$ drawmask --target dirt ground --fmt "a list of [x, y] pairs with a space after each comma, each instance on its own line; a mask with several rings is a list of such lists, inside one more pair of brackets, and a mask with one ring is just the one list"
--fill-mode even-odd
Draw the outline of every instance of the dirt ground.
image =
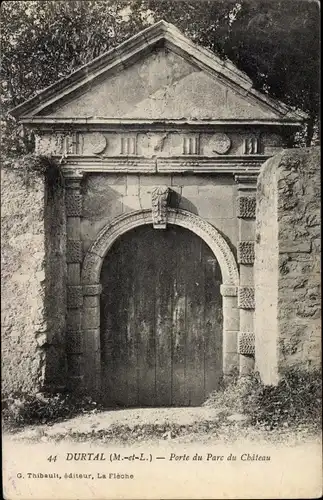
[[[50, 425], [29, 426], [3, 436], [3, 473], [6, 497], [11, 500], [26, 498], [41, 500], [48, 498], [76, 500], [103, 499], [107, 500], [126, 499], [172, 499], [189, 498], [193, 499], [210, 498], [224, 499], [245, 498], [255, 499], [266, 498], [319, 498], [321, 491], [322, 454], [320, 437], [312, 435], [305, 429], [293, 430], [286, 428], [279, 430], [255, 429], [242, 414], [227, 414], [211, 408], [196, 408], [148, 408], [95, 412]], [[81, 455], [87, 457], [89, 453], [105, 458], [100, 462], [78, 461]], [[33, 479], [50, 474], [57, 479]], [[117, 477], [127, 478], [118, 482]], [[126, 480], [130, 474], [133, 481]]]
[[318, 437], [314, 435], [305, 427], [292, 430], [287, 427], [277, 430], [266, 428], [256, 428], [250, 424], [246, 416], [235, 413], [228, 415], [216, 409], [207, 407], [189, 408], [148, 408], [124, 409], [105, 411], [96, 411], [64, 421], [51, 424], [33, 425], [5, 434], [7, 440], [25, 442], [59, 442], [67, 440], [71, 442], [106, 442], [119, 444], [154, 443], [161, 441], [171, 441], [175, 443], [211, 443], [232, 443], [244, 440], [252, 442], [277, 443], [287, 443], [291, 445], [310, 441], [317, 442]]

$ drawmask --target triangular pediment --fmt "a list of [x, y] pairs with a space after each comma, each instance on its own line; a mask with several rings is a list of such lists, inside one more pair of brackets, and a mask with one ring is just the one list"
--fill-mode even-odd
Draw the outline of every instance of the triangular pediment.
[[23, 121], [34, 121], [40, 123], [47, 118], [60, 121], [69, 119], [100, 120], [162, 121], [173, 120], [201, 121], [208, 120], [222, 121], [301, 122], [304, 116], [254, 90], [250, 79], [229, 62], [223, 62], [211, 52], [195, 45], [173, 26], [162, 21], [121, 44], [118, 48], [108, 52], [13, 110], [12, 115]]

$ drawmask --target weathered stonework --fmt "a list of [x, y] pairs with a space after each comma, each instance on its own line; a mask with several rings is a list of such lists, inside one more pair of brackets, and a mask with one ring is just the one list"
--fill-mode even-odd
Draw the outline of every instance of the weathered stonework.
[[245, 355], [254, 356], [255, 352], [255, 336], [253, 332], [239, 332], [238, 339], [238, 350], [239, 354]]
[[80, 240], [75, 240], [69, 239], [67, 240], [66, 259], [67, 263], [77, 263], [81, 262], [82, 258], [82, 244]]
[[[66, 378], [68, 388], [99, 395], [101, 380], [100, 285], [102, 264], [112, 245], [126, 232], [146, 224], [165, 229], [170, 224], [193, 232], [209, 246], [222, 272], [222, 309], [219, 314], [223, 320], [223, 357], [218, 361], [225, 376], [239, 369], [242, 376], [252, 369], [251, 334], [237, 334], [253, 331], [254, 299], [253, 295], [254, 225], [256, 202], [253, 186], [261, 165], [270, 155], [279, 151], [292, 128], [301, 125], [304, 116], [254, 89], [250, 79], [230, 63], [195, 45], [169, 23], [160, 21], [108, 53], [13, 110], [12, 115], [36, 131], [36, 154], [53, 156], [59, 164], [65, 180], [65, 189], [60, 191], [60, 201], [52, 211], [46, 243], [50, 249], [46, 265], [50, 272], [50, 337], [52, 350], [66, 343], [68, 378], [60, 362], [53, 363], [48, 373], [59, 372]], [[41, 350], [47, 343], [42, 320], [45, 306], [43, 294], [44, 280], [43, 269], [31, 261], [31, 274], [38, 273], [36, 283], [40, 332], [26, 349], [25, 363], [32, 363], [32, 382], [47, 366]], [[27, 332], [22, 286], [19, 290], [17, 330]], [[36, 188], [34, 219], [27, 229], [39, 221], [43, 200]], [[40, 266], [47, 255], [47, 249], [31, 246]], [[11, 313], [6, 308], [7, 341], [14, 324]], [[303, 244], [302, 263], [318, 244], [313, 241], [310, 247]], [[300, 302], [297, 312], [305, 317], [310, 312]], [[31, 239], [38, 235], [43, 246], [43, 234], [37, 226]], [[15, 383], [13, 362], [9, 385]], [[290, 252], [287, 239], [280, 251]], [[281, 260], [281, 267], [286, 270], [289, 263]], [[309, 224], [315, 225], [317, 219], [310, 217]], [[316, 293], [313, 286], [310, 297]], [[19, 216], [29, 217], [22, 211]]]
[[2, 292], [2, 361], [3, 365], [2, 378], [2, 391], [4, 396], [14, 393], [34, 393], [46, 388], [50, 389], [63, 387], [66, 376], [65, 354], [64, 350], [65, 338], [65, 275], [64, 259], [65, 247], [64, 240], [65, 234], [62, 199], [59, 192], [55, 194], [48, 190], [43, 176], [34, 174], [29, 186], [24, 183], [24, 174], [8, 167], [1, 170], [1, 241], [2, 263], [1, 270]]
[[72, 191], [67, 191], [65, 200], [66, 206], [66, 215], [69, 217], [80, 217], [82, 214], [82, 197], [79, 193]]
[[255, 218], [256, 212], [256, 197], [252, 196], [239, 196], [237, 202], [237, 217], [249, 219], [250, 218]]
[[238, 243], [237, 256], [238, 263], [243, 264], [251, 264], [251, 266], [254, 262], [254, 242], [246, 241], [241, 241]]
[[160, 186], [153, 189], [152, 194], [152, 213], [153, 227], [156, 229], [165, 229], [167, 225], [167, 206], [170, 193], [169, 188], [164, 186]]
[[320, 296], [320, 247], [317, 243], [320, 233], [320, 157], [318, 148], [285, 151], [264, 164], [259, 177], [257, 189], [258, 200], [255, 257], [255, 294], [256, 308], [255, 323], [256, 363], [265, 383], [277, 383], [281, 373], [288, 367], [298, 367], [310, 370], [319, 366], [321, 362], [321, 332], [320, 317], [321, 313]]
[[238, 307], [242, 309], [254, 309], [255, 307], [254, 294], [254, 287], [244, 287], [240, 286], [238, 290]]

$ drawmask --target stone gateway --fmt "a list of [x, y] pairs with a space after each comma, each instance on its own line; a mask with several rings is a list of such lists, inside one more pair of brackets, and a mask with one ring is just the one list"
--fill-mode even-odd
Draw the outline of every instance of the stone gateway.
[[[249, 374], [254, 368], [255, 354], [254, 319], [255, 301], [254, 284], [256, 189], [257, 174], [265, 161], [289, 145], [306, 116], [255, 90], [249, 78], [228, 61], [222, 61], [211, 52], [195, 45], [172, 25], [161, 21], [109, 51], [14, 109], [11, 115], [36, 132], [36, 154], [52, 158], [60, 166], [64, 179], [60, 194], [46, 199], [52, 219], [59, 222], [57, 231], [49, 231], [47, 222], [37, 234], [45, 245], [38, 259], [55, 259], [55, 267], [45, 264], [46, 286], [34, 300], [45, 300], [44, 295], [57, 290], [55, 308], [47, 307], [42, 318], [43, 341], [36, 345], [37, 324], [31, 320], [23, 326], [25, 348], [23, 360], [35, 374], [30, 381], [20, 380], [20, 388], [31, 390], [66, 388], [99, 397], [109, 405], [124, 406], [200, 405], [224, 376]], [[26, 315], [23, 303], [19, 301], [19, 309], [15, 318], [5, 309], [6, 320], [4, 342], [10, 368], [5, 375], [5, 391], [16, 389], [16, 371], [23, 368], [10, 363], [10, 345]], [[39, 185], [37, 203], [41, 202], [46, 186]], [[4, 201], [5, 210], [10, 211], [9, 193]], [[9, 275], [7, 289], [17, 276]], [[38, 272], [36, 264], [30, 272]]]

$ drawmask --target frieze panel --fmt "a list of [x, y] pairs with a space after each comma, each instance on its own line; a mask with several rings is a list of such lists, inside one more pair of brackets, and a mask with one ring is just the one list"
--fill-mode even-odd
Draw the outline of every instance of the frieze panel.
[[212, 140], [213, 150], [214, 153], [222, 155], [228, 153], [231, 147], [231, 140], [228, 135], [222, 133], [218, 133], [213, 136]]
[[244, 139], [243, 146], [243, 154], [249, 155], [253, 155], [261, 153], [260, 152], [260, 141], [258, 137], [252, 136]]
[[241, 309], [255, 309], [254, 288], [255, 287], [239, 287], [238, 294], [238, 307]]
[[251, 264], [251, 266], [254, 262], [255, 257], [254, 246], [254, 242], [250, 241], [240, 241], [238, 244], [238, 249], [237, 255], [238, 259], [238, 263], [243, 264]]
[[136, 135], [130, 136], [126, 135], [122, 135], [120, 138], [120, 154], [123, 155], [136, 155], [137, 153], [137, 139]]
[[107, 148], [109, 144], [107, 137], [103, 133], [93, 132], [95, 133], [82, 134], [82, 154], [87, 155], [99, 155], [104, 153]]
[[238, 337], [238, 350], [239, 354], [245, 355], [249, 355], [253, 356], [255, 353], [255, 336], [253, 332], [239, 332]]
[[183, 136], [183, 155], [198, 155], [199, 153], [199, 135], [197, 134], [195, 135]]
[[240, 218], [255, 218], [256, 214], [256, 197], [254, 196], [239, 196], [237, 202], [237, 217]]

